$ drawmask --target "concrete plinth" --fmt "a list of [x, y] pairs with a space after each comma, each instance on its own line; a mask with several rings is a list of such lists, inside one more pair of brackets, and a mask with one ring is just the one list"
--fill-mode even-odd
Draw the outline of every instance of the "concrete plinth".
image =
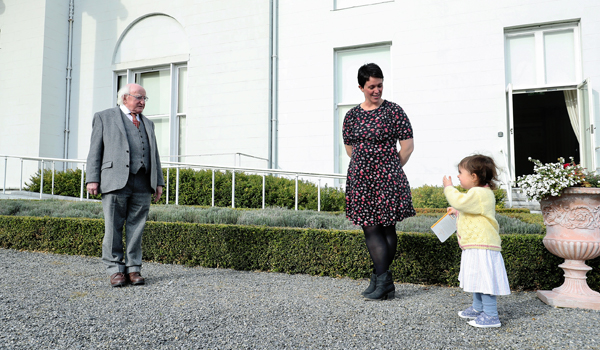
[[587, 309], [600, 310], [600, 292], [597, 296], [585, 295], [578, 295], [561, 293], [553, 291], [545, 291], [537, 291], [537, 296], [544, 302], [549, 305], [556, 307], [576, 308]]

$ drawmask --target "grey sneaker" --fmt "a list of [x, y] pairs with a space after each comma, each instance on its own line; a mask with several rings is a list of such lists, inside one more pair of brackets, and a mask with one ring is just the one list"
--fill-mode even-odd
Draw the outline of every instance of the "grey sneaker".
[[477, 318], [468, 322], [469, 325], [480, 328], [501, 327], [501, 323], [498, 316], [489, 316], [484, 312], [482, 312]]
[[461, 318], [470, 319], [476, 319], [482, 312], [483, 311], [478, 311], [476, 310], [471, 306], [466, 309], [462, 311], [458, 312], [458, 314]]

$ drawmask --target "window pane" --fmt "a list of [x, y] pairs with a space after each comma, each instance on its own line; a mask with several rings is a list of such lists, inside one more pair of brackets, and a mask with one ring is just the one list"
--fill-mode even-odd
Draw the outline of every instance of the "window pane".
[[[185, 155], [186, 149], [185, 144], [186, 146], [186, 117], [185, 115], [181, 115], [180, 117], [179, 115], [179, 139], [178, 141], [179, 149], [178, 151], [179, 155]], [[184, 162], [188, 159], [186, 158], [179, 158], [179, 162]]]
[[157, 141], [159, 154], [161, 157], [161, 159], [166, 159], [165, 156], [170, 156], [169, 149], [169, 117], [155, 117], [150, 119], [154, 122], [155, 128], [155, 133]]
[[509, 82], [513, 84], [513, 86], [528, 86], [535, 85], [537, 81], [536, 76], [536, 69], [535, 64], [536, 60], [535, 47], [535, 38], [533, 34], [531, 35], [512, 37], [507, 38], [506, 54], [507, 58], [507, 74]]
[[177, 113], [184, 113], [186, 109], [187, 101], [187, 67], [183, 67], [179, 69], [179, 73], [178, 96], [178, 104]]
[[345, 148], [343, 141], [343, 137], [342, 134], [344, 117], [349, 110], [355, 106], [353, 105], [349, 105], [347, 106], [338, 106], [338, 116], [340, 123], [338, 132], [340, 136], [339, 138], [338, 151], [339, 167], [338, 172], [341, 173], [346, 173], [349, 165], [350, 159], [347, 154]]
[[144, 87], [149, 98], [149, 99], [144, 110], [144, 115], [149, 116], [153, 115], [166, 114], [170, 114], [170, 102], [171, 92], [170, 71], [168, 70], [161, 70], [152, 72], [142, 73], [139, 76], [139, 84]]
[[546, 84], [571, 83], [576, 83], [576, 76], [574, 44], [574, 35], [573, 30], [567, 30], [563, 31], [557, 31], [544, 33], [544, 52], [546, 80]]
[[383, 70], [384, 80], [391, 77], [390, 50], [389, 46], [382, 46], [372, 48], [356, 49], [344, 51], [338, 51], [337, 56], [336, 88], [337, 94], [337, 104], [357, 104], [364, 101], [364, 96], [358, 87], [357, 74], [359, 67], [366, 63], [376, 63]]
[[125, 85], [127, 84], [127, 76], [125, 75], [118, 75], [117, 80], [117, 92]]

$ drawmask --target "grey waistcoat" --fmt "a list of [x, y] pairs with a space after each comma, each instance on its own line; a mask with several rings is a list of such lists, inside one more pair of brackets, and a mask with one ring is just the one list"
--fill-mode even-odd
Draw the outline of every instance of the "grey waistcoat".
[[135, 174], [143, 167], [145, 167], [147, 173], [150, 168], [150, 150], [148, 137], [143, 124], [138, 115], [137, 119], [140, 120], [139, 130], [128, 117], [121, 113], [121, 114], [127, 135], [130, 151], [130, 172]]

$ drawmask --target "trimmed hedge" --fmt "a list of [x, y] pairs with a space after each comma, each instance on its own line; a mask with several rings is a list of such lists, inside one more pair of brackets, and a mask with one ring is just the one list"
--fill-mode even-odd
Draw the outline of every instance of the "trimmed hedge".
[[[253, 226], [147, 222], [143, 243], [144, 259], [157, 262], [245, 270], [256, 270], [329, 276], [345, 276], [353, 278], [367, 278], [371, 272], [371, 263], [361, 231], [355, 231], [279, 228]], [[103, 220], [95, 219], [45, 218], [0, 216], [0, 246], [4, 248], [78, 255], [100, 256], [104, 225]], [[391, 268], [397, 282], [436, 284], [457, 286], [461, 252], [454, 235], [442, 244], [433, 234], [399, 233], [397, 257]], [[543, 235], [511, 235], [502, 235], [503, 245], [503, 254], [511, 287], [518, 290], [549, 289], [561, 285], [563, 272], [558, 266], [563, 260], [549, 253], [542, 244]], [[592, 289], [600, 290], [600, 258], [586, 262], [595, 270], [588, 273], [588, 283]]]

